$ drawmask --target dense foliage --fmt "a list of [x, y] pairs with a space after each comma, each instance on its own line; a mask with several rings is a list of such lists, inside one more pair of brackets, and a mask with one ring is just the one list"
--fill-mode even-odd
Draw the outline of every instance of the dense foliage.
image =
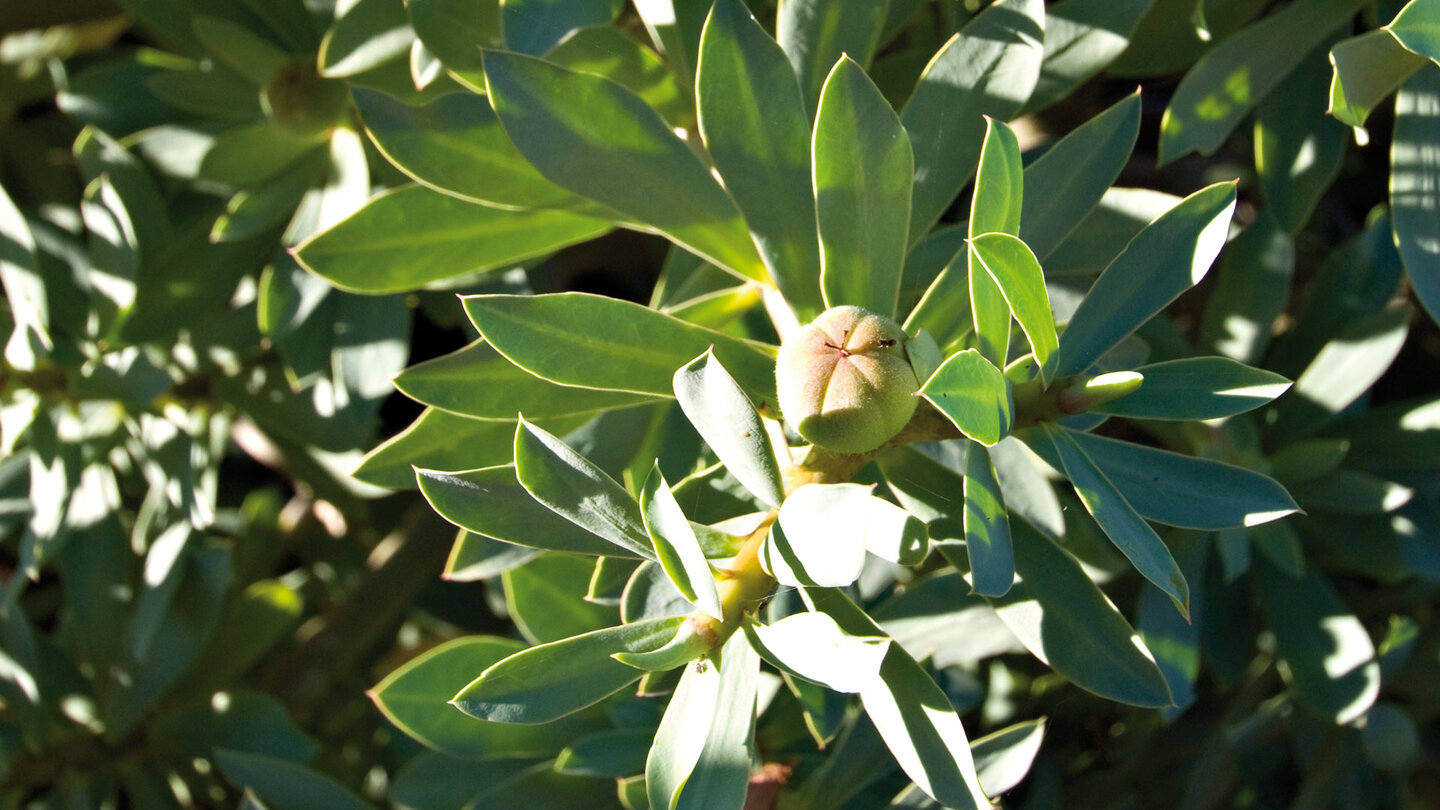
[[975, 0], [635, 0], [9, 0], [0, 11], [0, 269], [6, 321], [0, 429], [0, 807], [540, 808], [549, 807], [1424, 807], [1440, 803], [1440, 623], [1440, 0]]

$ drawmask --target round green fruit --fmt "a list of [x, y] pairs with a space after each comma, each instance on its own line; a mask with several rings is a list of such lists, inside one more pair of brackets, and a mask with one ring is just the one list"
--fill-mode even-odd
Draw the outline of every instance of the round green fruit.
[[906, 334], [893, 320], [860, 307], [840, 306], [828, 310], [785, 340], [777, 360], [777, 392], [782, 415], [808, 442], [841, 453], [860, 453], [875, 449], [900, 431], [915, 413], [918, 400], [914, 395], [920, 384], [905, 352]]

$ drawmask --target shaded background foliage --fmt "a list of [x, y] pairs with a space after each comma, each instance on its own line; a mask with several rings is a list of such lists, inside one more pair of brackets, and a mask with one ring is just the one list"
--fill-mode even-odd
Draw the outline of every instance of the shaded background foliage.
[[[658, 235], [616, 229], [580, 197], [569, 215], [476, 214], [475, 200], [531, 188], [478, 159], [498, 151], [477, 44], [616, 78], [676, 127], [696, 133], [693, 56], [708, 4], [677, 3], [670, 28], [620, 2], [471, 4], [436, 0], [87, 2], [10, 2], [0, 9], [0, 238], [10, 328], [0, 420], [4, 593], [0, 616], [0, 804], [202, 806], [248, 801], [270, 807], [451, 806], [617, 801], [603, 765], [560, 774], [548, 764], [578, 733], [616, 725], [620, 752], [647, 745], [660, 708], [643, 701], [547, 734], [488, 730], [454, 712], [456, 743], [406, 736], [364, 694], [420, 652], [474, 633], [535, 643], [612, 622], [613, 607], [552, 598], [554, 588], [589, 587], [592, 565], [549, 555], [523, 564], [516, 547], [471, 543], [479, 558], [447, 562], [455, 532], [417, 495], [411, 466], [464, 470], [508, 461], [515, 422], [482, 422], [431, 408], [467, 367], [407, 373], [391, 388], [401, 370], [462, 350], [475, 336], [454, 294], [590, 292], [674, 309], [734, 283]], [[1440, 650], [1434, 615], [1440, 544], [1435, 254], [1405, 254], [1405, 230], [1437, 227], [1391, 208], [1392, 143], [1415, 143], [1435, 177], [1434, 109], [1397, 117], [1387, 97], [1436, 98], [1436, 54], [1394, 32], [1400, 2], [1068, 2], [1046, 4], [1046, 62], [1035, 92], [993, 115], [1013, 121], [1031, 163], [1051, 142], [1124, 101], [1140, 83], [1138, 144], [1113, 185], [1179, 195], [1238, 176], [1235, 235], [1206, 282], [1140, 331], [1154, 358], [1220, 353], [1300, 381], [1272, 411], [1215, 428], [1120, 421], [1112, 434], [1265, 470], [1286, 485], [1306, 513], [1260, 529], [1166, 534], [1178, 561], [1207, 594], [1188, 635], [1067, 495], [1066, 548], [1086, 563], [1164, 661], [1178, 662], [1193, 703], [1182, 711], [1137, 709], [1090, 696], [1004, 638], [988, 646], [954, 635], [968, 597], [954, 572], [889, 587], [913, 598], [910, 633], [932, 635], [940, 682], [975, 734], [1046, 716], [1045, 744], [1006, 806], [1425, 806], [1438, 802], [1435, 726]], [[804, 13], [851, 15], [811, 52], [792, 54], [810, 115], [838, 52], [848, 52], [899, 110], [931, 57], [982, 5], [915, 1], [852, 5], [794, 1], [780, 23], [806, 30]], [[1044, 264], [1057, 312], [1072, 307], [1111, 255], [1176, 198], [1122, 191], [1087, 216]], [[635, 408], [544, 423], [610, 470], [693, 465], [699, 445], [647, 446], [650, 410]], [[901, 293], [906, 310], [959, 249], [970, 198], [940, 193], [927, 212], [941, 229], [911, 252]], [[1352, 623], [1377, 656], [1360, 689], [1326, 679], [1325, 646], [1293, 604]], [[793, 700], [759, 719], [774, 760], [822, 770]], [[831, 763], [886, 759], [878, 737], [851, 714]], [[743, 338], [775, 339], [762, 308], [738, 298], [724, 328]], [[846, 806], [886, 806], [908, 780], [882, 767]], [[460, 131], [448, 164], [406, 136]], [[495, 661], [521, 642], [460, 642], [476, 660]], [[1333, 52], [1341, 55], [1339, 116], [1325, 116]], [[1254, 59], [1245, 82], [1228, 81], [1233, 58]], [[1081, 38], [1067, 63], [1058, 44], [1066, 33]], [[777, 11], [764, 2], [749, 5], [769, 27]], [[1434, 189], [1411, 207], [1435, 217]], [[455, 183], [440, 195], [410, 181]], [[462, 219], [470, 230], [434, 239]]]

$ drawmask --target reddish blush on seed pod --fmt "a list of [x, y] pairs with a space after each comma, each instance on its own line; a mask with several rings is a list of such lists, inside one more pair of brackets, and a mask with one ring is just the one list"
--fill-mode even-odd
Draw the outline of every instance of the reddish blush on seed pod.
[[808, 442], [837, 452], [860, 453], [875, 449], [900, 431], [914, 414], [918, 401], [913, 393], [921, 386], [905, 352], [906, 335], [898, 324], [889, 318], [856, 306], [840, 306], [828, 310], [784, 341], [777, 360], [777, 392], [782, 415]]

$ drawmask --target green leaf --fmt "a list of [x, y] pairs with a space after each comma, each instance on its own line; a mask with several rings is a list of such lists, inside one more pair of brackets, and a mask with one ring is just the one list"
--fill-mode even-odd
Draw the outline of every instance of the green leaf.
[[971, 747], [980, 784], [987, 795], [996, 796], [1007, 792], [1018, 784], [1028, 772], [1044, 738], [1046, 720], [1042, 719], [1022, 722], [991, 733], [972, 742]]
[[1073, 485], [1078, 496], [1109, 538], [1145, 578], [1161, 589], [1187, 618], [1189, 613], [1189, 589], [1184, 577], [1170, 552], [1155, 532], [1125, 499], [1076, 440], [1071, 432], [1061, 428], [1044, 425], [1044, 431], [1054, 443], [1065, 473]]
[[273, 810], [371, 810], [371, 806], [332, 778], [318, 773], [306, 767], [281, 758], [222, 749], [215, 752], [215, 759], [221, 773], [234, 785], [251, 790]]
[[649, 728], [623, 728], [591, 733], [575, 739], [555, 760], [555, 768], [557, 772], [571, 775], [619, 778], [643, 772], [647, 753], [655, 732]]
[[[952, 704], [930, 675], [897, 643], [891, 642], [881, 665], [879, 676], [859, 692], [864, 708], [902, 769], [925, 793], [949, 808], [987, 808], [991, 806], [978, 782], [968, 740]], [[802, 593], [815, 609], [831, 616], [843, 630], [853, 635], [878, 635], [882, 633], [869, 617], [838, 590], [807, 589]]]
[[691, 526], [661, 473], [657, 462], [646, 479], [641, 495], [642, 516], [653, 543], [657, 558], [674, 585], [689, 601], [717, 620], [724, 620], [723, 611], [716, 587], [715, 575], [710, 566]]
[[1111, 700], [1153, 709], [1173, 703], [1165, 680], [1154, 659], [1129, 623], [1088, 576], [1074, 557], [1022, 522], [1014, 522], [1016, 567], [1019, 579], [1006, 596], [990, 600], [998, 616], [1034, 655], [1081, 688]]
[[292, 58], [281, 47], [241, 25], [216, 17], [200, 15], [193, 19], [191, 26], [196, 39], [205, 47], [206, 51], [231, 70], [243, 76], [256, 86], [264, 86], [280, 68]]
[[1229, 243], [1221, 256], [1214, 289], [1206, 305], [1201, 328], [1201, 351], [1219, 353], [1243, 363], [1257, 363], [1264, 356], [1272, 338], [1272, 325], [1285, 310], [1295, 269], [1295, 243], [1272, 216], [1261, 216]]
[[[1347, 22], [1363, 4], [1365, 0], [1300, 0], [1227, 38], [1208, 53], [1184, 76], [1161, 122], [1160, 161], [1166, 163], [1194, 151], [1204, 154], [1213, 153], [1241, 120], [1331, 32]], [[1273, 47], [1275, 42], [1283, 40], [1286, 47]]]
[[910, 566], [920, 564], [929, 553], [929, 540], [925, 524], [901, 508], [883, 499], [873, 496], [868, 499], [869, 509], [866, 516], [866, 552], [894, 564]]
[[1331, 338], [1296, 381], [1290, 394], [1277, 404], [1277, 416], [1272, 425], [1275, 441], [1282, 443], [1301, 437], [1333, 420], [1377, 381], [1398, 355], [1407, 337], [1411, 311], [1409, 306], [1401, 304], [1389, 307], [1331, 334]]
[[[595, 568], [595, 561], [583, 557], [554, 553], [540, 555], [523, 565], [511, 569], [502, 574], [507, 611], [524, 637], [533, 644], [552, 642], [611, 626], [620, 619], [616, 605], [605, 605], [585, 600]], [[482, 667], [467, 673], [471, 679]]]
[[484, 2], [476, 3], [469, 0], [408, 0], [405, 5], [413, 28], [419, 39], [447, 68], [456, 71], [481, 71], [483, 66], [481, 49], [503, 46], [499, 3]]
[[318, 63], [322, 75], [333, 78], [343, 78], [371, 70], [408, 53], [415, 38], [403, 5], [389, 0], [356, 0], [325, 34], [320, 45]]
[[621, 392], [558, 385], [536, 376], [513, 364], [482, 339], [462, 349], [410, 366], [394, 379], [394, 385], [398, 390], [421, 403], [472, 418], [511, 421], [518, 410], [531, 418], [593, 415], [600, 412], [657, 401], [657, 397]]
[[824, 309], [817, 280], [820, 274], [819, 252], [810, 169], [810, 125], [796, 75], [779, 46], [763, 29], [740, 0], [720, 0], [713, 7], [701, 41], [696, 87], [700, 131], [707, 149], [743, 214], [775, 281], [802, 323], [811, 320]]
[[1339, 172], [1350, 133], [1341, 123], [1326, 115], [1319, 102], [1325, 97], [1324, 72], [1319, 69], [1324, 57], [1323, 44], [1313, 52], [1256, 107], [1254, 134], [1256, 165], [1267, 209], [1287, 233], [1297, 233], [1310, 218], [1320, 199]]
[[504, 723], [536, 724], [549, 722], [588, 707], [639, 679], [643, 672], [610, 658], [617, 651], [646, 652], [666, 643], [685, 619], [679, 615], [622, 625], [523, 650], [489, 667], [450, 701], [467, 714], [481, 719]]
[[668, 122], [676, 127], [691, 131], [695, 130], [695, 107], [689, 90], [681, 85], [679, 77], [656, 52], [644, 46], [613, 25], [579, 29], [543, 56], [547, 61], [575, 71], [596, 74], [612, 79], [633, 91]]
[[[1176, 614], [1165, 594], [1154, 586], [1147, 583], [1141, 591], [1137, 609], [1136, 625], [1148, 648], [1153, 651], [1158, 665], [1165, 676], [1175, 704], [1161, 711], [1169, 722], [1194, 703], [1196, 696], [1195, 686], [1200, 667], [1199, 626]], [[1178, 561], [1188, 581], [1198, 585], [1192, 599], [1199, 615], [1204, 615], [1203, 590], [1199, 587], [1206, 582], [1205, 571], [1206, 556], [1211, 542], [1208, 535], [1190, 533], [1176, 533], [1170, 536]]]
[[1154, 0], [1067, 0], [1047, 7], [1044, 38], [1045, 50], [1037, 87], [1025, 105], [1026, 112], [1038, 111], [1068, 96], [1077, 88], [1107, 66], [1127, 48], [1137, 25], [1153, 4]]
[[1170, 420], [1200, 420], [1226, 417], [1258, 408], [1283, 394], [1292, 386], [1290, 382], [1279, 375], [1222, 357], [1196, 357], [1145, 365], [1135, 370], [1145, 378], [1139, 389], [1135, 392], [1097, 406], [1093, 410], [1101, 413], [1138, 418]]
[[817, 585], [823, 587], [842, 587], [855, 582], [864, 563], [871, 487], [857, 484], [808, 484], [797, 489], [786, 498], [761, 552], [761, 558], [769, 572], [784, 586]]
[[1342, 40], [1331, 49], [1329, 56], [1333, 71], [1330, 87], [1329, 113], [1342, 123], [1354, 127], [1362, 127], [1372, 110], [1426, 63], [1426, 58], [1407, 49], [1387, 27]]
[[587, 26], [605, 25], [613, 21], [623, 5], [622, 0], [505, 0], [501, 5], [501, 24], [507, 49], [518, 53], [540, 56], [565, 39], [570, 33]]
[[[1023, 178], [1018, 142], [1007, 126], [986, 117], [986, 132], [978, 164], [969, 222], [969, 236], [972, 241], [984, 233], [1017, 234], [1020, 226]], [[997, 366], [1004, 366], [1009, 345], [1011, 313], [997, 279], [980, 267], [975, 254], [967, 253], [967, 277], [975, 339], [982, 356]], [[947, 344], [952, 336], [945, 335]]]
[[508, 267], [522, 259], [548, 254], [562, 247], [596, 237], [611, 229], [608, 222], [557, 211], [511, 211], [480, 205], [417, 185], [402, 187], [377, 196], [349, 218], [303, 243], [295, 255], [307, 268], [341, 288], [355, 292], [374, 293], [406, 291], [466, 274]]
[[[452, 582], [475, 582], [493, 578], [534, 558], [540, 550], [531, 547], [513, 544], [468, 531], [462, 530], [457, 535], [447, 559], [442, 579]], [[519, 489], [517, 481], [514, 486]], [[568, 525], [568, 521], [560, 520]]]
[[1440, 400], [1428, 397], [1368, 410], [1328, 431], [1342, 437], [1350, 446], [1345, 458], [1350, 464], [1373, 470], [1426, 470], [1440, 453]]
[[705, 166], [646, 102], [617, 83], [601, 77], [575, 72], [523, 55], [488, 50], [485, 55], [485, 74], [490, 100], [511, 139], [529, 161], [552, 182], [616, 210], [629, 219], [660, 232], [696, 254], [744, 279], [764, 281], [769, 277], [737, 207]]
[[[5, 348], [5, 361], [18, 369], [35, 369], [36, 361], [47, 354], [52, 344], [49, 332], [49, 305], [44, 277], [40, 275], [36, 258], [34, 237], [23, 215], [3, 188], [0, 188], [0, 282], [4, 289], [14, 327]], [[7, 436], [5, 441], [13, 443]]]
[[775, 24], [776, 38], [793, 67], [793, 74], [798, 76], [808, 117], [814, 117], [823, 86], [837, 61], [846, 56], [856, 61], [862, 69], [870, 64], [876, 50], [886, 16], [888, 2], [852, 3], [834, 3], [821, 0], [789, 0], [777, 11]]
[[821, 263], [821, 282], [826, 306], [856, 305], [892, 318], [895, 314], [906, 248], [913, 163], [908, 137], [898, 118], [860, 65], [844, 56], [833, 68], [822, 92], [812, 142], [813, 174]]
[[352, 474], [366, 483], [395, 489], [416, 487], [415, 467], [443, 469], [464, 468], [472, 464], [491, 465], [507, 463], [513, 459], [514, 424], [508, 421], [482, 421], [459, 416], [429, 407], [405, 430], [369, 452]]
[[[1395, 124], [1391, 153], [1390, 200], [1395, 241], [1407, 271], [1414, 293], [1434, 321], [1440, 322], [1440, 200], [1440, 106], [1440, 76], [1432, 66], [1421, 70], [1402, 87], [1397, 97]], [[1440, 62], [1440, 38], [1429, 32], [1431, 58]], [[1418, 6], [1412, 2], [1407, 11]]]
[[510, 361], [536, 375], [559, 384], [672, 397], [674, 372], [710, 348], [751, 399], [764, 405], [774, 403], [774, 358], [769, 348], [697, 326], [633, 303], [607, 297], [576, 293], [531, 296], [485, 295], [462, 297], [466, 312], [487, 341]]
[[479, 722], [449, 704], [450, 699], [479, 673], [523, 649], [521, 644], [512, 640], [486, 636], [469, 636], [448, 642], [413, 659], [391, 673], [370, 692], [370, 696], [388, 719], [403, 731], [436, 751], [467, 759], [488, 759], [529, 756], [548, 756], [559, 750], [586, 722], [579, 719], [545, 726], [521, 727]]
[[1007, 305], [1006, 318], [1013, 314], [1029, 341], [1035, 360], [1039, 363], [1042, 380], [1048, 387], [1054, 375], [1053, 354], [1058, 346], [1058, 337], [1042, 270], [1038, 261], [1027, 245], [1018, 238], [1006, 233], [991, 233], [973, 237], [970, 242], [972, 267], [979, 269], [993, 281]]
[[1042, 59], [1045, 12], [1041, 0], [1001, 0], [986, 8], [930, 60], [901, 116], [911, 136], [915, 157], [916, 176], [910, 216], [910, 242], [915, 242], [926, 233], [953, 200], [973, 172], [984, 137], [983, 115], [1007, 121], [1024, 105], [1039, 79]]
[[378, 91], [356, 88], [353, 93], [368, 135], [387, 160], [421, 184], [451, 196], [501, 207], [552, 209], [606, 217], [608, 210], [549, 181], [522, 156], [512, 143], [485, 97], [468, 93], [448, 93], [422, 107], [413, 107]]
[[715, 357], [711, 349], [675, 372], [673, 381], [676, 398], [689, 421], [728, 470], [758, 499], [772, 507], [778, 507], [784, 499], [784, 485], [775, 453], [759, 414], [734, 379]]
[[551, 434], [521, 418], [515, 436], [515, 466], [518, 480], [533, 498], [577, 525], [646, 560], [654, 557], [639, 505], [613, 478]]
[[1236, 201], [1234, 183], [1218, 183], [1190, 195], [1139, 233], [1107, 267], [1076, 310], [1062, 336], [1056, 356], [1055, 377], [1071, 376], [1083, 371], [1202, 278], [1223, 245]]
[[[1050, 255], [1099, 203], [1128, 160], [1138, 136], [1141, 113], [1141, 100], [1138, 90], [1068, 133], [1024, 170], [1025, 193], [1021, 212], [1019, 235], [1040, 259]], [[1057, 8], [1048, 20], [1059, 23]]]
[[1350, 723], [1365, 713], [1375, 701], [1380, 689], [1380, 671], [1373, 643], [1365, 627], [1320, 574], [1308, 567], [1298, 579], [1259, 561], [1259, 573], [1254, 579], [1260, 594], [1260, 601], [1275, 637], [1277, 654], [1287, 663], [1291, 684], [1300, 700], [1338, 725]]
[[1426, 0], [1410, 0], [1387, 27], [1406, 48], [1435, 62], [1440, 64], [1440, 34], [1436, 31], [1440, 23], [1440, 14], [1433, 3]]
[[1015, 421], [1014, 405], [1010, 385], [999, 369], [974, 349], [967, 349], [951, 356], [925, 383], [920, 392], [968, 437], [987, 446], [993, 445], [1008, 435]]
[[964, 522], [966, 549], [969, 557], [974, 592], [983, 596], [1002, 597], [1012, 586], [1015, 576], [1014, 557], [1007, 513], [994, 467], [987, 449], [972, 447], [967, 451], [964, 484]]
[[781, 670], [842, 693], [856, 693], [867, 687], [878, 677], [882, 662], [887, 653], [890, 640], [883, 635], [853, 636], [842, 630], [830, 616], [824, 613], [803, 612], [790, 615], [769, 625], [747, 622], [744, 629], [760, 653]]

